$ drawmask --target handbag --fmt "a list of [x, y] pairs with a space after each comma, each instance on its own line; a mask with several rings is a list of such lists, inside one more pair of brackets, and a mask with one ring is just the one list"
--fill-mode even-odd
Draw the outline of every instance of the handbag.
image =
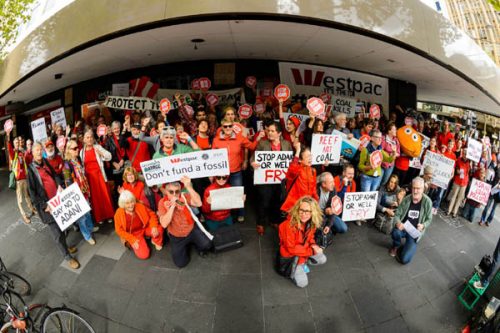
[[238, 226], [233, 224], [228, 226], [223, 226], [219, 228], [213, 232], [214, 237], [213, 241], [214, 251], [215, 253], [239, 248], [243, 246], [243, 241]]
[[11, 171], [9, 175], [9, 186], [8, 184], [9, 189], [16, 190], [16, 179], [14, 171]]
[[324, 233], [322, 229], [318, 229], [315, 234], [315, 241], [317, 245], [323, 249], [325, 249], [332, 244], [333, 244], [333, 234], [331, 230], [326, 234]]
[[277, 273], [287, 278], [291, 278], [294, 266], [296, 263], [298, 258], [297, 256], [289, 257], [282, 257], [280, 254], [279, 250], [278, 250], [276, 258], [276, 269]]

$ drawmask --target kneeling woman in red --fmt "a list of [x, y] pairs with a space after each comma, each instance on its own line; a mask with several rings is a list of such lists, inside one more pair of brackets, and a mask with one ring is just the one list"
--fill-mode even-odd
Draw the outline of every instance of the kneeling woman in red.
[[124, 190], [120, 195], [118, 202], [119, 207], [114, 217], [115, 223], [115, 228], [116, 232], [121, 239], [123, 243], [128, 243], [133, 250], [136, 256], [140, 259], [148, 259], [150, 251], [144, 237], [150, 237], [153, 244], [158, 251], [162, 249], [164, 229], [159, 225], [157, 217], [155, 213], [142, 204], [137, 202], [135, 197], [130, 191]]
[[322, 225], [323, 217], [322, 212], [316, 200], [309, 196], [304, 196], [297, 201], [291, 210], [287, 220], [280, 224], [279, 228], [280, 250], [280, 256], [286, 258], [295, 257], [295, 260], [290, 277], [298, 287], [305, 288], [308, 284], [308, 279], [307, 274], [309, 270], [308, 264], [313, 265], [320, 265], [326, 263], [327, 259], [322, 250], [315, 242], [314, 237], [316, 229]]

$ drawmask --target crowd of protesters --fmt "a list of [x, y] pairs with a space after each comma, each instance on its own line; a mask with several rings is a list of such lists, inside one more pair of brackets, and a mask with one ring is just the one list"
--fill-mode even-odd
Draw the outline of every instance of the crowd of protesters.
[[[265, 112], [241, 120], [233, 106], [209, 107], [203, 97], [193, 98], [190, 105], [177, 93], [174, 108], [167, 112], [147, 112], [115, 110], [116, 119], [108, 123], [99, 113], [90, 119], [83, 119], [65, 129], [53, 124], [47, 141], [34, 143], [20, 136], [14, 138], [7, 132], [8, 151], [16, 183], [17, 200], [22, 218], [26, 224], [35, 213], [47, 224], [58, 248], [73, 269], [80, 267], [73, 255], [76, 249], [68, 246], [65, 234], [56, 225], [47, 202], [66, 186], [77, 183], [92, 209], [76, 223], [84, 239], [93, 246], [96, 242], [94, 235], [102, 223], [113, 223], [120, 240], [142, 260], [150, 256], [149, 238], [156, 251], [160, 251], [168, 243], [174, 263], [181, 268], [189, 263], [191, 244], [204, 257], [212, 245], [208, 232], [215, 232], [219, 227], [245, 222], [245, 209], [212, 210], [210, 191], [242, 185], [253, 200], [246, 208], [256, 206], [256, 233], [279, 232], [279, 262], [289, 261], [289, 276], [298, 287], [305, 287], [310, 265], [324, 264], [327, 260], [324, 250], [333, 239], [348, 231], [351, 223], [342, 220], [342, 214], [333, 208], [334, 201], [339, 199], [341, 205], [347, 192], [379, 191], [376, 218], [351, 222], [359, 226], [371, 222], [393, 238], [389, 253], [404, 264], [411, 261], [420, 240], [440, 207], [445, 214], [457, 217], [462, 205], [464, 218], [487, 227], [492, 223], [496, 206], [500, 199], [500, 174], [496, 147], [485, 141], [480, 161], [476, 163], [466, 159], [467, 139], [475, 134], [473, 130], [452, 129], [448, 120], [427, 119], [399, 107], [378, 119], [371, 119], [367, 113], [360, 112], [353, 118], [347, 118], [345, 114], [330, 114], [323, 120], [310, 114], [304, 123], [292, 113], [305, 111], [305, 106], [267, 99]], [[148, 187], [141, 174], [140, 162], [201, 150], [227, 148], [229, 173], [212, 177], [193, 179], [185, 176], [179, 181]], [[338, 164], [311, 165], [311, 147], [313, 134], [331, 134], [334, 130], [342, 132], [348, 140], [368, 138], [365, 146], [360, 146], [357, 153], [350, 157], [342, 156]], [[254, 155], [254, 151], [293, 151], [293, 155], [283, 184], [253, 185], [252, 171], [259, 167]], [[433, 167], [422, 168], [413, 164], [414, 148], [420, 152], [417, 159], [423, 161], [427, 152], [441, 154], [455, 161], [455, 173], [446, 189], [432, 183]], [[465, 197], [472, 178], [491, 184], [492, 190], [486, 206]], [[370, 161], [370, 154], [380, 150], [382, 163], [374, 167]], [[100, 124], [108, 127], [106, 133], [98, 137], [95, 131]], [[419, 238], [407, 230], [407, 222], [420, 232]], [[421, 138], [429, 137], [429, 146], [422, 150]], [[56, 147], [62, 136], [65, 145]], [[292, 114], [287, 119], [284, 115], [286, 110]]]

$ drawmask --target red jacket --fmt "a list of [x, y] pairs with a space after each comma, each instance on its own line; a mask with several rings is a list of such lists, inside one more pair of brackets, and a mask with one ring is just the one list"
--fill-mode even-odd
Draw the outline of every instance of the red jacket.
[[314, 236], [316, 229], [313, 225], [306, 231], [305, 228], [305, 224], [301, 223], [296, 226], [291, 226], [290, 215], [286, 220], [279, 225], [280, 256], [284, 257], [299, 256], [298, 264], [302, 264], [306, 262], [308, 258], [314, 254], [313, 252], [312, 245], [315, 244]]
[[[147, 143], [142, 141], [136, 140], [131, 137], [127, 138], [127, 146], [126, 150], [125, 150], [129, 160], [132, 162], [132, 166], [137, 172], [141, 172], [140, 163], [152, 159], [149, 151], [149, 147]], [[133, 161], [132, 160], [137, 147], [137, 144], [141, 144], [140, 145], [135, 158]]]
[[214, 221], [221, 221], [229, 217], [231, 213], [231, 210], [225, 210], [211, 211], [211, 204], [207, 203], [207, 199], [210, 195], [210, 191], [225, 188], [232, 187], [228, 182], [221, 187], [214, 179], [214, 182], [206, 188], [204, 194], [202, 202], [202, 206], [201, 208], [204, 215], [207, 219]]
[[316, 170], [310, 166], [304, 166], [300, 164], [298, 158], [295, 156], [289, 166], [286, 177], [286, 185], [288, 192], [288, 194], [285, 201], [281, 207], [281, 210], [288, 212], [293, 206], [299, 198], [308, 195], [313, 197], [314, 199], [319, 200], [316, 189]]
[[[344, 186], [343, 179], [342, 181], [341, 175], [339, 175], [334, 178], [335, 189], [337, 193], [342, 191], [342, 189]], [[356, 192], [356, 183], [354, 179], [353, 179], [351, 183], [351, 185], [347, 186], [346, 192], [348, 193], [352, 192]]]
[[58, 175], [62, 175], [63, 168], [64, 166], [64, 162], [61, 156], [57, 154], [55, 154], [53, 158], [48, 158], [47, 156], [47, 160], [54, 170]]
[[437, 141], [438, 147], [441, 147], [443, 145], [448, 146], [448, 144], [450, 140], [454, 140], [454, 134], [450, 132], [444, 133], [445, 132], [440, 132], [437, 137]]
[[230, 137], [226, 137], [222, 131], [214, 139], [212, 145], [212, 149], [226, 148], [228, 152], [228, 155], [230, 172], [233, 173], [240, 171], [243, 163], [243, 148], [247, 148], [254, 151], [258, 143], [258, 141], [251, 142], [245, 137], [241, 135], [238, 135], [233, 132]]

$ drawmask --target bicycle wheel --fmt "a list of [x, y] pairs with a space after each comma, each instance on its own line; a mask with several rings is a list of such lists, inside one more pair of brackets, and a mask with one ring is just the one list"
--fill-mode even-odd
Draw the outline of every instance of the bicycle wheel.
[[[19, 316], [21, 312], [23, 312], [26, 304], [20, 295], [15, 292], [11, 291], [8, 291], [4, 293], [3, 297], [5, 298], [7, 304], [7, 298], [9, 303], [16, 316]], [[6, 323], [10, 321], [10, 315], [6, 312], [7, 306], [8, 305], [4, 303], [0, 303], [0, 312], [4, 315], [2, 316], [4, 317], [0, 319], [5, 323]]]
[[8, 288], [22, 296], [26, 296], [30, 295], [31, 291], [31, 286], [27, 280], [17, 274], [6, 271], [0, 273], [0, 280], [7, 283]]
[[36, 333], [40, 333], [42, 328], [42, 320], [44, 317], [51, 309], [47, 304], [32, 304], [28, 306], [29, 312], [29, 320], [32, 328], [32, 332]]
[[44, 317], [42, 321], [42, 333], [95, 333], [95, 332], [91, 325], [84, 319], [75, 311], [67, 308], [54, 308], [47, 313]]

